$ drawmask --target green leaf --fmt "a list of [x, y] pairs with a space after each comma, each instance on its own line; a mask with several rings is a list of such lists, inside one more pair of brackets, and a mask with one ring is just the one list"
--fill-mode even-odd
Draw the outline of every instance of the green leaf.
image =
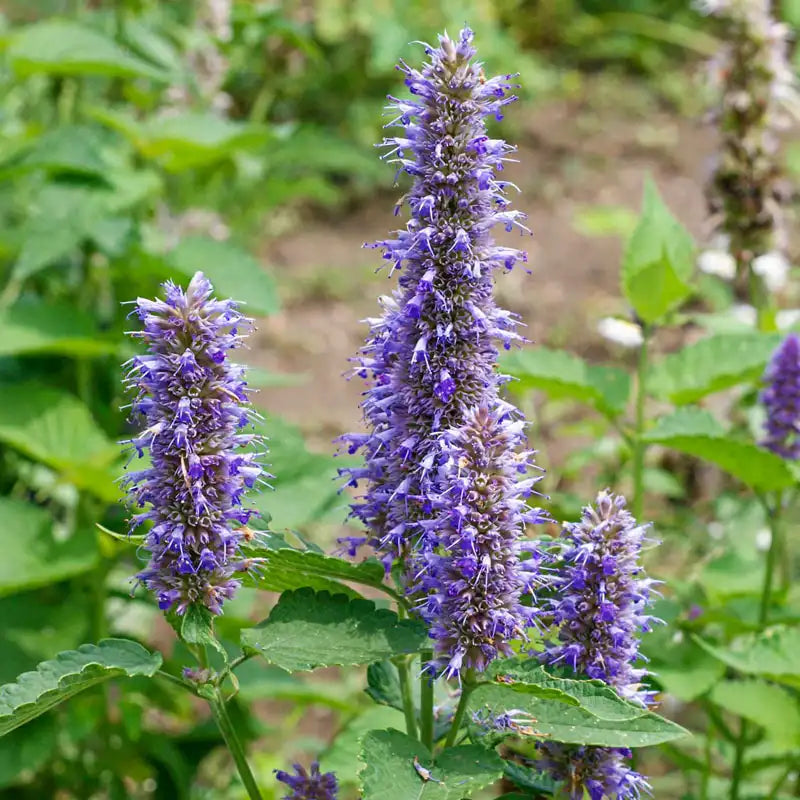
[[182, 640], [187, 643], [204, 646], [210, 646], [222, 654], [227, 662], [227, 653], [215, 636], [213, 629], [213, 615], [206, 607], [197, 603], [192, 603], [182, 617], [181, 622], [180, 635]]
[[242, 630], [242, 642], [244, 646], [255, 650], [270, 662], [290, 672], [310, 670], [323, 666], [368, 664], [398, 655], [418, 652], [427, 642], [425, 627], [417, 621], [402, 620], [392, 611], [377, 608], [371, 601], [304, 589], [284, 593], [266, 620], [256, 627]]
[[16, 72], [23, 76], [38, 73], [65, 75], [101, 75], [109, 77], [145, 77], [157, 80], [165, 80], [165, 73], [133, 55], [101, 32], [73, 21], [51, 18], [22, 28], [13, 35], [7, 53], [9, 62]]
[[[537, 796], [543, 792], [554, 796], [557, 783], [548, 775], [514, 762], [507, 761], [504, 770], [504, 777], [522, 789], [527, 789], [535, 793], [533, 796]], [[521, 797], [531, 798], [531, 795], [525, 795]], [[514, 795], [509, 795], [509, 799]]]
[[[504, 763], [496, 753], [476, 745], [445, 748], [435, 759], [421, 743], [396, 730], [372, 731], [365, 736], [359, 758], [365, 765], [360, 774], [360, 780], [363, 800], [458, 800], [469, 796], [499, 779], [502, 775]], [[421, 769], [429, 771], [430, 780], [424, 780], [415, 767], [415, 759]]]
[[46, 354], [52, 354], [75, 357], [90, 357], [115, 353], [117, 349], [117, 343], [97, 332], [94, 317], [76, 309], [72, 306], [48, 304], [39, 299], [24, 300], [5, 311], [0, 311], [0, 356]]
[[705, 396], [744, 382], [753, 382], [761, 377], [772, 353], [783, 337], [778, 334], [751, 333], [717, 335], [699, 341], [663, 358], [660, 362], [651, 366], [647, 382], [648, 391], [656, 397], [680, 404], [695, 402]]
[[243, 303], [243, 310], [247, 313], [262, 316], [275, 313], [279, 306], [274, 282], [261, 264], [248, 253], [231, 243], [218, 241], [202, 236], [191, 236], [183, 239], [176, 249], [168, 255], [168, 262], [171, 268], [189, 279], [198, 271], [202, 271], [211, 282], [219, 296], [231, 297]]
[[775, 626], [761, 633], [740, 637], [726, 646], [717, 646], [698, 637], [694, 638], [706, 651], [726, 665], [746, 674], [759, 675], [800, 689], [800, 627]]
[[642, 216], [627, 245], [623, 260], [621, 277], [623, 293], [640, 318], [647, 323], [659, 322], [667, 313], [679, 305], [691, 292], [688, 282], [692, 274], [694, 263], [694, 243], [689, 233], [672, 215], [661, 199], [654, 183], [649, 179], [645, 185], [645, 190]]
[[100, 154], [101, 144], [95, 130], [87, 126], [71, 125], [64, 125], [47, 131], [5, 160], [0, 160], [0, 180], [18, 176], [31, 171], [41, 170], [51, 175], [75, 175], [105, 181], [106, 164]]
[[729, 438], [722, 427], [708, 411], [694, 407], [680, 408], [671, 415], [660, 419], [644, 437], [646, 442], [662, 444], [679, 451], [711, 462], [756, 490], [769, 491], [790, 487], [795, 484], [795, 478], [783, 459], [749, 442]]
[[110, 502], [116, 501], [121, 493], [113, 481], [110, 466], [119, 456], [119, 447], [108, 440], [83, 403], [68, 393], [39, 384], [28, 383], [0, 387], [3, 399], [0, 409], [0, 441], [18, 450], [30, 458], [43, 463], [60, 472], [66, 480]]
[[511, 383], [513, 390], [539, 389], [554, 397], [565, 397], [589, 404], [606, 413], [617, 415], [625, 409], [630, 393], [630, 377], [624, 370], [612, 367], [590, 365], [580, 358], [564, 351], [539, 347], [516, 352], [501, 357], [500, 369], [518, 379], [519, 383]]
[[656, 681], [668, 693], [685, 702], [691, 702], [708, 691], [723, 675], [724, 667], [720, 662], [712, 657], [689, 638], [679, 643], [672, 643], [665, 649], [649, 650], [652, 654], [651, 667]]
[[383, 565], [374, 558], [357, 564], [312, 550], [293, 548], [282, 537], [273, 535], [254, 547], [247, 547], [247, 557], [263, 559], [263, 567], [246, 578], [246, 584], [263, 590], [282, 592], [286, 590], [307, 587], [318, 590], [328, 590], [334, 593], [341, 592], [356, 597], [360, 595], [337, 581], [349, 581], [377, 588], [382, 588], [385, 575]]
[[79, 530], [64, 541], [55, 541], [53, 534], [53, 521], [47, 511], [28, 502], [10, 497], [0, 497], [0, 552], [0, 596], [7, 595], [65, 580], [93, 569], [98, 562], [98, 551], [92, 530]]
[[779, 746], [791, 747], [800, 745], [800, 711], [795, 697], [786, 689], [757, 680], [730, 680], [719, 683], [711, 690], [710, 700], [725, 710], [756, 723], [765, 729], [767, 737]]
[[159, 669], [162, 660], [160, 654], [149, 652], [136, 642], [119, 639], [105, 639], [97, 645], [91, 644], [82, 645], [78, 650], [62, 652], [55, 659], [43, 662], [33, 671], [24, 673], [14, 682], [0, 687], [0, 736], [4, 735], [85, 689], [115, 677], [152, 676]]
[[53, 760], [57, 745], [57, 726], [55, 720], [46, 718], [37, 720], [21, 729], [14, 731], [5, 738], [0, 749], [0, 789], [24, 783], [33, 775]]
[[[583, 707], [516, 691], [511, 687], [500, 684], [486, 684], [476, 687], [470, 698], [470, 708], [474, 711], [488, 712], [491, 716], [513, 709], [518, 709], [528, 714], [537, 721], [531, 724], [537, 734], [545, 734], [551, 741], [588, 745], [635, 748], [658, 744], [689, 735], [682, 727], [651, 712], [644, 711], [638, 716], [618, 716], [612, 719], [599, 718]], [[587, 691], [591, 691], [592, 682], [585, 681]], [[620, 701], [621, 710], [625, 703]]]
[[369, 665], [367, 672], [367, 679], [368, 685], [365, 691], [376, 703], [394, 708], [402, 711], [404, 709], [399, 679], [396, 667], [391, 662], [383, 661]]

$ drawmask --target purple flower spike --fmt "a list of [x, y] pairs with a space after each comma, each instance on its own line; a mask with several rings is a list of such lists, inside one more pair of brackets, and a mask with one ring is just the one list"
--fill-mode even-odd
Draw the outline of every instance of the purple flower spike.
[[494, 406], [498, 386], [505, 380], [495, 372], [498, 340], [506, 345], [519, 340], [515, 316], [494, 305], [492, 276], [498, 268], [509, 269], [525, 254], [512, 248], [495, 246], [490, 233], [495, 224], [524, 229], [522, 213], [510, 210], [505, 192], [509, 184], [496, 176], [515, 148], [486, 135], [485, 117], [500, 116], [502, 107], [513, 101], [511, 75], [486, 79], [479, 64], [473, 61], [472, 32], [465, 28], [456, 41], [441, 35], [438, 47], [425, 46], [429, 61], [420, 71], [405, 64], [399, 65], [414, 99], [389, 99], [402, 133], [384, 141], [390, 157], [415, 180], [406, 198], [411, 220], [393, 238], [377, 243], [393, 270], [402, 269], [397, 292], [382, 299], [383, 315], [370, 321], [370, 335], [359, 359], [358, 374], [370, 382], [362, 405], [369, 433], [344, 435], [349, 452], [363, 451], [365, 466], [342, 470], [353, 487], [363, 482], [367, 489], [351, 513], [369, 529], [368, 543], [382, 556], [388, 568], [395, 559], [405, 560], [416, 550], [436, 546], [433, 505], [444, 486], [447, 457], [439, 445], [442, 432], [458, 427], [473, 408]]
[[136, 311], [145, 329], [131, 334], [147, 343], [148, 353], [128, 362], [127, 389], [138, 392], [132, 404], [132, 419], [144, 418], [144, 428], [128, 442], [140, 457], [149, 449], [151, 466], [125, 477], [131, 508], [149, 507], [147, 511], [131, 515], [129, 533], [145, 521], [153, 522], [144, 542], [151, 555], [148, 567], [137, 578], [156, 594], [160, 608], [184, 614], [191, 604], [199, 604], [219, 615], [224, 601], [233, 595], [240, 582], [233, 577], [254, 565], [239, 555], [239, 542], [249, 530], [244, 528], [253, 512], [242, 506], [244, 493], [264, 476], [255, 448], [262, 446], [259, 435], [241, 432], [256, 414], [248, 405], [243, 367], [227, 362], [228, 351], [240, 345], [252, 322], [240, 314], [234, 301], [213, 299], [211, 283], [198, 271], [185, 291], [171, 282], [164, 283], [165, 300], [138, 299]]
[[321, 773], [319, 763], [313, 762], [309, 771], [299, 764], [294, 764], [295, 775], [279, 770], [275, 771], [277, 780], [284, 783], [290, 787], [291, 791], [283, 796], [283, 800], [336, 800], [338, 789], [337, 781], [334, 772]]
[[[627, 510], [624, 497], [605, 491], [598, 495], [595, 506], [586, 506], [580, 523], [569, 523], [564, 526], [563, 566], [553, 578], [554, 599], [552, 605], [554, 621], [559, 627], [559, 642], [548, 647], [544, 655], [545, 663], [555, 665], [566, 664], [576, 672], [606, 682], [626, 698], [647, 707], [653, 703], [653, 694], [641, 687], [641, 680], [648, 672], [635, 664], [640, 661], [639, 634], [649, 630], [655, 619], [646, 612], [652, 601], [654, 581], [645, 576], [639, 562], [642, 546], [647, 540], [648, 525], [639, 525]], [[628, 766], [629, 750], [617, 748], [580, 747], [547, 742], [539, 746], [540, 759], [537, 766], [548, 771], [554, 779], [564, 782], [573, 800], [581, 800], [585, 788], [593, 800], [638, 798], [642, 792], [649, 792], [646, 779]]]
[[434, 522], [439, 541], [438, 549], [421, 553], [414, 562], [419, 577], [411, 592], [419, 596], [420, 613], [430, 624], [430, 636], [435, 642], [435, 660], [429, 667], [450, 677], [458, 677], [462, 669], [484, 670], [496, 657], [514, 655], [509, 642], [525, 637], [525, 629], [531, 625], [536, 611], [519, 603], [522, 593], [532, 593], [539, 569], [534, 544], [523, 539], [526, 524], [546, 521], [542, 510], [529, 508], [526, 501], [540, 477], [526, 478], [526, 472], [532, 465], [532, 452], [524, 448], [523, 422], [508, 413], [504, 405], [491, 409], [484, 407], [468, 412], [463, 424], [442, 434], [442, 450], [447, 456], [449, 484], [434, 502], [439, 513]]
[[781, 457], [792, 460], [800, 459], [800, 337], [796, 334], [789, 334], [776, 350], [764, 377], [767, 386], [761, 394], [761, 401], [764, 405], [767, 413], [766, 426], [766, 437], [763, 442], [764, 446]]

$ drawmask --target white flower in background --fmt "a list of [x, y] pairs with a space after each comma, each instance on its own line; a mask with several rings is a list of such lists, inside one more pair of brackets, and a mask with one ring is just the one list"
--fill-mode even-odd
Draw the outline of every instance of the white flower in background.
[[729, 281], [734, 279], [736, 274], [736, 263], [734, 258], [728, 252], [721, 250], [706, 250], [699, 255], [698, 262], [698, 268], [703, 272]]
[[754, 327], [757, 322], [757, 311], [753, 306], [746, 304], [737, 304], [731, 307], [730, 312], [731, 316], [738, 321], [750, 327]]
[[723, 524], [718, 521], [713, 521], [709, 523], [707, 528], [710, 538], [716, 541], [721, 541], [724, 537], [725, 532]]
[[644, 340], [642, 330], [640, 326], [632, 322], [618, 318], [612, 317], [607, 317], [600, 320], [598, 324], [597, 329], [601, 336], [606, 339], [627, 348], [635, 348], [641, 346]]
[[786, 330], [800, 323], [800, 309], [785, 309], [787, 310], [778, 311], [776, 315], [776, 325], [779, 330]]
[[762, 277], [764, 283], [769, 290], [775, 292], [779, 291], [785, 287], [790, 269], [790, 264], [784, 255], [775, 251], [756, 257], [752, 263], [752, 269], [754, 273]]
[[772, 539], [771, 531], [767, 528], [763, 528], [756, 533], [755, 540], [755, 546], [758, 551], [763, 552], [769, 550]]

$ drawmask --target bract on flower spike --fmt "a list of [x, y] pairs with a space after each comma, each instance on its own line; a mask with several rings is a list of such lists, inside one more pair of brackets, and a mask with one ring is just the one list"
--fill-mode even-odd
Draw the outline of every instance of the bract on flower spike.
[[792, 460], [800, 459], [800, 336], [793, 333], [787, 336], [775, 351], [765, 374], [766, 387], [761, 394], [761, 399], [766, 411], [766, 436], [762, 443], [765, 447], [784, 458]]
[[[603, 681], [616, 689], [624, 697], [647, 708], [653, 703], [653, 695], [640, 683], [648, 671], [640, 666], [639, 637], [656, 620], [646, 611], [652, 601], [654, 581], [646, 577], [640, 564], [641, 547], [647, 540], [648, 526], [639, 524], [627, 510], [623, 496], [602, 491], [593, 506], [587, 506], [579, 523], [564, 525], [562, 567], [552, 579], [552, 613], [559, 630], [558, 643], [549, 645], [543, 656], [544, 663], [566, 665], [576, 672]], [[626, 749], [579, 746], [548, 742], [539, 745], [537, 767], [564, 784], [572, 800], [582, 800], [585, 790], [593, 800], [637, 798], [648, 789], [647, 780], [629, 766], [630, 751]]]
[[330, 772], [322, 773], [318, 762], [313, 762], [309, 771], [299, 764], [294, 764], [293, 768], [296, 774], [291, 774], [281, 770], [276, 770], [275, 774], [278, 781], [284, 783], [290, 788], [290, 792], [283, 796], [283, 800], [336, 800], [338, 791], [338, 784], [334, 773]]
[[245, 493], [266, 475], [259, 462], [262, 438], [242, 431], [256, 415], [247, 401], [244, 367], [228, 362], [228, 352], [240, 345], [252, 322], [239, 312], [235, 301], [213, 299], [211, 283], [198, 271], [185, 290], [171, 282], [164, 283], [164, 300], [138, 299], [135, 308], [144, 329], [131, 334], [147, 344], [147, 353], [128, 361], [127, 388], [137, 393], [132, 405], [132, 421], [144, 419], [144, 428], [127, 442], [140, 457], [149, 450], [150, 466], [125, 477], [131, 509], [145, 509], [131, 515], [129, 533], [146, 521], [153, 523], [143, 545], [151, 552], [148, 566], [137, 578], [156, 594], [160, 609], [183, 613], [195, 603], [218, 615], [239, 584], [236, 575], [254, 566], [253, 559], [243, 559], [239, 552], [240, 541], [253, 535], [246, 526], [253, 512], [243, 505]]
[[[455, 519], [466, 495], [461, 488], [465, 474], [454, 449], [473, 452], [460, 429], [493, 439], [499, 435], [511, 448], [521, 446], [521, 414], [498, 397], [506, 377], [497, 373], [497, 341], [508, 347], [520, 340], [515, 315], [497, 307], [493, 297], [494, 273], [526, 258], [522, 251], [495, 244], [490, 233], [496, 224], [526, 232], [521, 212], [511, 210], [505, 193], [510, 184], [498, 177], [515, 148], [487, 134], [486, 117], [502, 118], [503, 107], [514, 100], [511, 74], [487, 79], [475, 57], [472, 32], [466, 27], [455, 40], [442, 34], [436, 47], [425, 45], [428, 61], [421, 70], [400, 63], [412, 99], [391, 98], [392, 124], [403, 127], [401, 134], [384, 140], [388, 156], [414, 180], [406, 198], [411, 220], [393, 238], [377, 243], [393, 271], [400, 270], [399, 287], [393, 295], [382, 299], [383, 316], [370, 321], [370, 336], [359, 360], [358, 374], [369, 381], [363, 405], [368, 432], [343, 436], [351, 452], [363, 451], [364, 465], [343, 470], [352, 486], [367, 485], [352, 512], [368, 529], [368, 537], [350, 540], [351, 551], [366, 540], [379, 554], [388, 568], [398, 560], [418, 608], [432, 622], [439, 637], [437, 667], [447, 666], [448, 675], [457, 675], [461, 665], [481, 669], [499, 652], [505, 652], [507, 638], [520, 635], [530, 616], [526, 613], [514, 619], [519, 593], [531, 576], [504, 575], [503, 586], [489, 586], [505, 567], [516, 569], [520, 551], [512, 539], [521, 536], [525, 521], [539, 520], [524, 504], [524, 481], [509, 478], [515, 467], [521, 473], [530, 461], [530, 453], [501, 455], [491, 448], [495, 461], [481, 480], [492, 482], [498, 469], [508, 496], [492, 488], [506, 517], [492, 520], [494, 535], [487, 538], [480, 553], [464, 538], [474, 523]], [[499, 606], [474, 613], [439, 603], [448, 571], [477, 557], [480, 563], [466, 581], [482, 582], [483, 601]], [[471, 467], [474, 479], [485, 466], [476, 462]], [[429, 580], [424, 574], [435, 568], [438, 578]], [[485, 513], [476, 507], [466, 510], [464, 515]]]

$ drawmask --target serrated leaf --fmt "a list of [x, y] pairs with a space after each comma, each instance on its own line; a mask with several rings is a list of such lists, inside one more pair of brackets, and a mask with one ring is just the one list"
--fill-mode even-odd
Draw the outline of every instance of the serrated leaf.
[[763, 676], [800, 689], [800, 627], [775, 626], [761, 633], [740, 637], [726, 646], [717, 646], [698, 637], [694, 640], [709, 653], [726, 665], [746, 674]]
[[476, 688], [470, 697], [471, 710], [499, 714], [510, 709], [518, 709], [529, 714], [537, 721], [531, 725], [536, 733], [545, 734], [551, 741], [598, 746], [635, 748], [658, 744], [689, 735], [682, 727], [651, 712], [644, 711], [641, 715], [633, 718], [601, 719], [582, 707], [570, 705], [559, 701], [516, 692], [510, 687], [499, 684], [485, 684]]
[[376, 703], [394, 708], [403, 711], [403, 703], [397, 668], [390, 662], [384, 661], [369, 665], [367, 672], [367, 687], [364, 692], [373, 699]]
[[110, 354], [118, 351], [117, 343], [98, 333], [93, 317], [79, 311], [72, 306], [52, 305], [37, 299], [18, 303], [6, 311], [0, 311], [0, 356], [44, 354], [53, 354], [76, 357], [89, 357]]
[[692, 292], [688, 282], [692, 274], [694, 263], [694, 244], [690, 235], [665, 206], [653, 181], [647, 180], [645, 190], [642, 216], [626, 247], [621, 274], [623, 293], [640, 318], [648, 323], [657, 322], [682, 302]]
[[192, 644], [211, 647], [218, 651], [227, 662], [227, 653], [214, 634], [213, 627], [213, 616], [207, 608], [197, 603], [192, 603], [181, 618], [180, 636], [183, 641]]
[[191, 236], [185, 238], [168, 256], [168, 262], [173, 269], [189, 278], [198, 270], [203, 271], [220, 296], [230, 297], [242, 302], [244, 313], [264, 316], [275, 313], [278, 309], [278, 300], [274, 282], [261, 264], [247, 252], [228, 242], [220, 242], [204, 236]]
[[136, 642], [119, 639], [106, 639], [97, 644], [85, 644], [76, 650], [63, 652], [51, 660], [43, 662], [33, 671], [24, 673], [14, 682], [0, 687], [0, 736], [4, 735], [85, 689], [115, 677], [153, 676], [163, 662], [159, 653], [151, 653]]
[[110, 502], [117, 500], [121, 494], [108, 467], [119, 457], [119, 447], [108, 440], [91, 415], [87, 407], [71, 394], [39, 384], [27, 383], [0, 387], [4, 401], [0, 405], [0, 441], [18, 450], [30, 458], [45, 464], [60, 472], [66, 480]]
[[[434, 759], [421, 743], [396, 730], [370, 731], [364, 738], [359, 758], [365, 765], [359, 775], [363, 800], [457, 800], [469, 796], [502, 777], [504, 762], [493, 751], [474, 745], [447, 748]], [[428, 771], [431, 779], [425, 780], [414, 767], [415, 758], [421, 769]]]
[[80, 530], [64, 541], [56, 541], [53, 536], [53, 520], [47, 511], [26, 501], [8, 497], [0, 497], [0, 553], [0, 597], [57, 582], [82, 574], [94, 568], [99, 556], [94, 535], [91, 530]]
[[780, 334], [747, 333], [712, 336], [685, 347], [651, 366], [646, 384], [649, 392], [655, 396], [679, 404], [694, 402], [705, 396], [746, 381], [755, 381], [762, 375], [772, 353], [781, 340]]
[[512, 389], [539, 389], [554, 397], [566, 397], [587, 403], [605, 412], [616, 415], [624, 410], [630, 394], [630, 376], [624, 370], [613, 367], [591, 365], [575, 355], [559, 350], [538, 347], [515, 352], [501, 357], [500, 369], [518, 379], [519, 383], [510, 384]]
[[[536, 793], [535, 796], [543, 792], [553, 795], [558, 784], [548, 775], [514, 762], [506, 762], [504, 770], [504, 775], [506, 779], [512, 782], [518, 787], [529, 790]], [[531, 795], [524, 795], [524, 797], [531, 797]], [[509, 798], [513, 796], [509, 794]]]
[[418, 652], [428, 642], [424, 626], [416, 620], [400, 620], [393, 611], [377, 608], [373, 602], [361, 599], [351, 599], [345, 595], [301, 589], [284, 593], [268, 618], [258, 626], [242, 631], [242, 645], [257, 651], [268, 661], [290, 672], [310, 670], [323, 666], [367, 664], [400, 655]]
[[729, 680], [716, 684], [710, 694], [710, 700], [728, 712], [745, 718], [763, 727], [767, 737], [777, 745], [789, 748], [800, 745], [800, 710], [795, 697], [786, 689], [757, 680]]
[[679, 451], [711, 462], [756, 490], [769, 491], [790, 487], [796, 482], [793, 474], [783, 459], [749, 442], [729, 438], [722, 427], [709, 412], [698, 408], [688, 407], [679, 409], [671, 415], [660, 419], [644, 437], [647, 442], [662, 444]]
[[50, 18], [22, 28], [13, 34], [7, 53], [8, 61], [19, 75], [42, 73], [64, 75], [101, 75], [111, 77], [146, 77], [157, 80], [165, 80], [165, 73], [130, 53], [100, 31], [70, 20]]

